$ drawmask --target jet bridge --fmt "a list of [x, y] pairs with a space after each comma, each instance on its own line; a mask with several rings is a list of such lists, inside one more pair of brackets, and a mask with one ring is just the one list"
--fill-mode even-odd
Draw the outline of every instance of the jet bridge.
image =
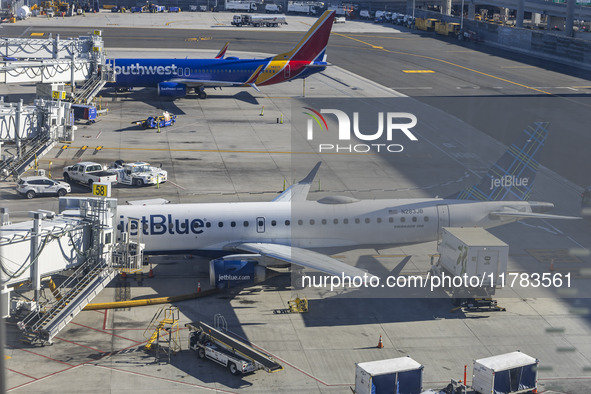
[[[29, 215], [33, 221], [9, 224], [7, 210], [0, 210], [0, 216], [4, 225], [0, 227], [0, 289], [6, 294], [11, 286], [30, 283], [30, 287], [20, 286], [18, 292], [28, 289], [33, 291], [32, 303], [13, 298], [13, 309], [21, 318], [18, 324], [28, 342], [33, 343], [50, 344], [54, 336], [72, 320], [115, 276], [119, 270], [131, 271], [141, 267], [143, 249], [141, 243], [129, 241], [116, 244], [114, 238], [115, 199], [61, 197], [60, 202], [60, 214], [48, 211], [31, 211]], [[41, 296], [42, 284], [40, 279], [69, 270], [70, 276], [57, 287], [52, 289], [53, 298], [49, 299]]]
[[[6, 38], [0, 39], [0, 54], [3, 60], [0, 64], [0, 83], [29, 83], [33, 82], [43, 84], [69, 83], [72, 88], [70, 99], [74, 102], [88, 104], [106, 83], [114, 80], [114, 75], [106, 62], [104, 46], [100, 30], [96, 30], [92, 35], [75, 38], [61, 39], [58, 35], [44, 39], [12, 38]], [[83, 84], [82, 88], [76, 91], [76, 83]]]

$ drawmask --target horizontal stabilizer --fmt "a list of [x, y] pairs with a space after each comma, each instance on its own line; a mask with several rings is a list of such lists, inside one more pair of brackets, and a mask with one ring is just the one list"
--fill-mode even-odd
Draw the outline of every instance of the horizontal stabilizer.
[[503, 218], [501, 217], [524, 219], [530, 218], [543, 219], [582, 219], [581, 217], [565, 216], [561, 215], [557, 215], [538, 213], [529, 212], [509, 211], [501, 211], [499, 212], [491, 212], [489, 215], [493, 218]]
[[318, 162], [308, 175], [303, 179], [297, 183], [292, 185], [272, 201], [278, 202], [295, 201], [305, 201], [312, 183], [319, 169], [322, 162]]
[[240, 244], [230, 245], [227, 249], [237, 250], [259, 254], [267, 258], [273, 259], [281, 262], [285, 262], [307, 268], [333, 275], [339, 276], [343, 275], [351, 277], [369, 275], [369, 277], [373, 276], [362, 270], [325, 255], [305, 249], [285, 245], [266, 243], [244, 243]]

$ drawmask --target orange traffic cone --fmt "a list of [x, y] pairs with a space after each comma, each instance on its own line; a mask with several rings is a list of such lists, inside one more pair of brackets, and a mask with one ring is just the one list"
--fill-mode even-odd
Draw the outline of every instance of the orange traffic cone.
[[384, 347], [382, 339], [382, 337], [380, 334], [379, 341], [377, 347], [378, 348], [380, 349]]
[[151, 278], [155, 277], [154, 276], [153, 270], [154, 269], [150, 268], [148, 277]]
[[200, 282], [198, 282], [197, 293], [200, 293], [201, 291], [201, 287]]
[[537, 394], [538, 392], [537, 388], [534, 388], [532, 392], [533, 394]]
[[127, 275], [125, 271], [122, 271], [121, 273], [121, 277], [124, 279], [126, 279]]

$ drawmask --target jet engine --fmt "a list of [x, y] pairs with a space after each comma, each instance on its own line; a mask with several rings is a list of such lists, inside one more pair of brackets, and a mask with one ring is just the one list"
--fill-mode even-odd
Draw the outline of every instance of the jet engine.
[[227, 288], [250, 283], [257, 283], [266, 279], [266, 268], [258, 264], [259, 262], [257, 258], [261, 259], [261, 255], [252, 254], [247, 255], [230, 255], [210, 261], [210, 284], [218, 288]]

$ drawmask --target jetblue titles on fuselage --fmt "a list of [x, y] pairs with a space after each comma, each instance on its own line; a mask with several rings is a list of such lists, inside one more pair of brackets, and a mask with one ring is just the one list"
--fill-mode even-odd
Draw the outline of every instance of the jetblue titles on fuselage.
[[[142, 216], [139, 220], [139, 227], [143, 235], [186, 234], [193, 234], [198, 235], [204, 233], [205, 223], [204, 219], [194, 218], [183, 218], [181, 219], [175, 218], [170, 214], [166, 215], [158, 214], [154, 214], [147, 216]], [[129, 229], [122, 216], [119, 225], [119, 229], [129, 231], [132, 236], [138, 235], [138, 220], [129, 219], [131, 226]]]

